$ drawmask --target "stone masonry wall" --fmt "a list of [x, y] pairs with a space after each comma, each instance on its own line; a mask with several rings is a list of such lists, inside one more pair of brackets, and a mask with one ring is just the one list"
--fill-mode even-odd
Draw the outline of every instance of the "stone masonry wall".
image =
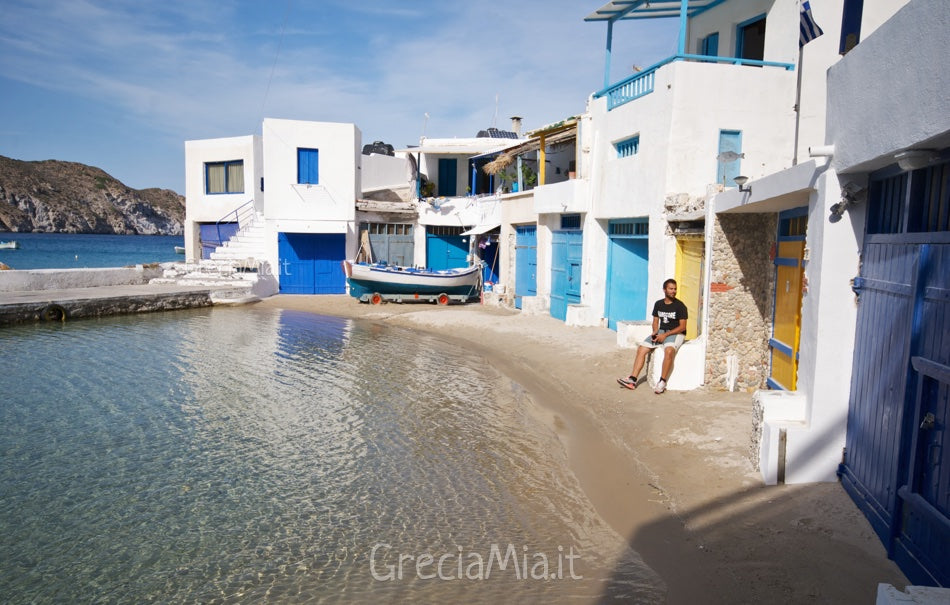
[[771, 258], [771, 251], [776, 240], [777, 214], [720, 214], [715, 219], [712, 255], [709, 309], [709, 329], [706, 368], [706, 384], [714, 387], [727, 388], [730, 375], [730, 358], [734, 358], [733, 368], [736, 389], [751, 391], [765, 387], [769, 369], [768, 339], [770, 338], [773, 309], [774, 269]]

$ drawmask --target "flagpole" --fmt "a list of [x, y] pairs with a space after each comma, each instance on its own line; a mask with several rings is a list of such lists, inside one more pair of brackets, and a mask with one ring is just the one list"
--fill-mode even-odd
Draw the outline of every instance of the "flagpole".
[[798, 158], [799, 135], [801, 112], [801, 100], [802, 78], [803, 48], [801, 44], [799, 47], [797, 71], [796, 97], [794, 106], [795, 116], [794, 144], [793, 155], [793, 166], [798, 164]]

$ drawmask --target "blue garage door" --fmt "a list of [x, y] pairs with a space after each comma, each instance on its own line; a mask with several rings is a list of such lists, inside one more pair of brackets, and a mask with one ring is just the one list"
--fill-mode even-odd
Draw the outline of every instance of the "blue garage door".
[[580, 226], [580, 215], [563, 215], [561, 221], [563, 230], [553, 232], [552, 243], [552, 275], [550, 309], [551, 316], [564, 321], [566, 317], [567, 306], [571, 304], [579, 304], [581, 297], [582, 275], [582, 252], [583, 232], [579, 230]]
[[527, 296], [531, 297], [537, 295], [537, 281], [536, 277], [537, 267], [537, 228], [533, 226], [521, 226], [516, 228], [515, 263], [515, 308], [522, 309], [522, 297]]
[[342, 267], [342, 262], [345, 257], [345, 234], [320, 234], [278, 233], [279, 274], [279, 292], [291, 294], [345, 294], [345, 278]]
[[608, 261], [605, 310], [609, 328], [615, 330], [618, 321], [642, 320], [646, 318], [646, 305], [648, 270], [648, 223], [646, 219], [610, 221], [608, 228], [610, 240], [608, 250]]
[[461, 235], [462, 227], [433, 226], [428, 228], [427, 235], [427, 267], [433, 270], [440, 270], [465, 267], [469, 264], [467, 259], [469, 251], [469, 237]]

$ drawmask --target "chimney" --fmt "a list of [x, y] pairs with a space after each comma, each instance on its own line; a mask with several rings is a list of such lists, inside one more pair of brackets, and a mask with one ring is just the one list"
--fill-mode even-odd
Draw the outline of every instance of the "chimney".
[[516, 134], [518, 138], [521, 138], [521, 133], [522, 117], [518, 116], [513, 116], [509, 119], [511, 120], [511, 125], [512, 131]]

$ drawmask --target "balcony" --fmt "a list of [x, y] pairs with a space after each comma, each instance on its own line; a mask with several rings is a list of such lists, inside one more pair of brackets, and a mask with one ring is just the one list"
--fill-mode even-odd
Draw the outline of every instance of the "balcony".
[[778, 62], [714, 56], [696, 55], [674, 55], [655, 64], [646, 69], [594, 93], [594, 98], [606, 97], [608, 111], [649, 94], [653, 92], [657, 70], [668, 64], [684, 61], [691, 62], [714, 63], [760, 67], [777, 68], [787, 71], [794, 71], [794, 64]]

